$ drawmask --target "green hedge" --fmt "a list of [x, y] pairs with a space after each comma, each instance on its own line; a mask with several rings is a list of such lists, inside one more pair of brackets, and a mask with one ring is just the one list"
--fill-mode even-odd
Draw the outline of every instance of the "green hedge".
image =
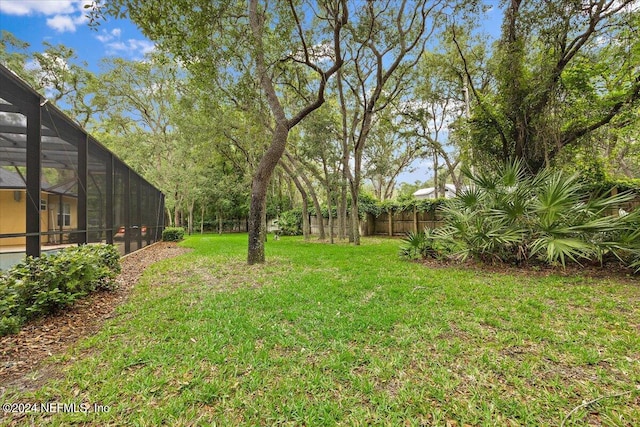
[[25, 321], [56, 311], [71, 304], [76, 300], [96, 290], [111, 289], [115, 287], [114, 279], [120, 271], [119, 254], [115, 247], [110, 245], [86, 245], [64, 249], [52, 254], [44, 254], [38, 258], [28, 257], [21, 263], [4, 272], [0, 272], [0, 336], [17, 332]]
[[640, 197], [640, 179], [620, 178], [614, 179], [606, 178], [601, 181], [586, 181], [586, 188], [592, 193], [597, 195], [608, 194], [614, 187], [619, 193], [626, 192], [632, 192]]
[[434, 212], [446, 203], [446, 199], [442, 198], [434, 199], [422, 199], [410, 198], [412, 199], [398, 200], [389, 200], [379, 203], [379, 212], [387, 213], [412, 211], [415, 209], [419, 212]]
[[168, 227], [163, 230], [162, 237], [163, 241], [175, 242], [180, 241], [184, 238], [184, 232], [185, 234], [184, 228], [180, 227]]

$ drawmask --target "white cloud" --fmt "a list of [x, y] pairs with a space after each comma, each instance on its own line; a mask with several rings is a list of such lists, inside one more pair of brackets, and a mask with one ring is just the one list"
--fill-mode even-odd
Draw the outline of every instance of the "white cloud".
[[[120, 40], [114, 35], [115, 31], [109, 33], [105, 32], [95, 37], [99, 40], [104, 43], [107, 55], [116, 55], [127, 56], [133, 58], [140, 58], [149, 53], [153, 52], [155, 49], [155, 44], [151, 41], [140, 39], [128, 39], [125, 41]], [[119, 36], [120, 31], [116, 32]]]
[[75, 32], [78, 25], [82, 25], [86, 23], [88, 19], [84, 7], [87, 4], [91, 4], [91, 0], [0, 0], [0, 12], [10, 15], [26, 16], [35, 15], [43, 15], [48, 17], [46, 21], [47, 26], [58, 32]]
[[55, 15], [54, 17], [48, 18], [46, 22], [48, 27], [53, 29], [58, 32], [67, 32], [65, 31], [75, 32], [76, 26], [71, 16], [67, 15]]
[[122, 52], [128, 50], [128, 49], [127, 45], [123, 42], [108, 42], [110, 43], [106, 43], [107, 53], [109, 54], [113, 54], [117, 52]]
[[41, 14], [46, 15], [67, 14], [72, 13], [83, 6], [84, 2], [77, 0], [0, 0], [0, 12], [10, 15], [17, 15], [19, 16]]
[[39, 64], [36, 60], [29, 60], [25, 65], [25, 69], [31, 71], [39, 71], [42, 69], [41, 68]]
[[95, 36], [97, 40], [105, 44], [113, 41], [119, 39], [122, 32], [123, 31], [119, 28], [115, 28], [110, 31], [105, 30], [107, 29], [102, 29], [101, 33]]
[[129, 45], [132, 49], [132, 50], [140, 52], [143, 55], [153, 52], [155, 49], [155, 45], [152, 41], [137, 39], [128, 39]]
[[76, 25], [82, 25], [89, 22], [89, 18], [86, 14], [85, 12], [82, 12], [75, 16], [75, 17], [73, 20]]
[[83, 13], [74, 17], [71, 15], [56, 15], [52, 18], [48, 18], [46, 22], [48, 26], [58, 32], [75, 32], [78, 25], [82, 25], [86, 23], [88, 19]]
[[109, 42], [111, 40], [111, 36], [107, 34], [99, 34], [95, 36], [97, 40], [98, 40], [103, 43]]

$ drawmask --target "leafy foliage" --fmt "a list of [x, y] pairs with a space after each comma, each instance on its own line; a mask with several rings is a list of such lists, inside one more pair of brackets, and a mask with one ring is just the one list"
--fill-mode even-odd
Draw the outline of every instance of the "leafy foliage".
[[[620, 178], [612, 179], [605, 176], [604, 179], [598, 180], [587, 180], [587, 184], [592, 192], [599, 194], [606, 193], [615, 187], [619, 192], [630, 191], [640, 195], [640, 179], [636, 178]], [[582, 173], [580, 177], [584, 177]]]
[[[479, 85], [470, 79], [471, 87], [476, 103], [470, 124], [473, 140], [475, 160], [499, 159], [504, 162], [513, 157], [523, 159], [531, 171], [536, 172], [548, 165], [550, 160], [561, 159], [563, 151], [582, 146], [588, 151], [600, 144], [592, 139], [610, 132], [605, 153], [616, 156], [617, 150], [632, 151], [633, 139], [625, 134], [637, 127], [637, 106], [640, 99], [640, 81], [637, 77], [639, 38], [631, 35], [630, 29], [637, 27], [639, 16], [637, 9], [632, 6], [635, 0], [624, 0], [612, 2], [577, 2], [570, 0], [559, 0], [552, 2], [505, 2], [501, 37], [495, 45], [493, 56], [487, 69], [493, 81], [491, 85]], [[455, 40], [460, 53], [464, 55], [465, 45]], [[624, 169], [633, 169], [635, 162], [629, 162]]]
[[413, 211], [414, 209], [420, 212], [436, 212], [445, 203], [445, 199], [441, 198], [435, 199], [422, 199], [410, 198], [412, 199], [392, 200], [387, 200], [379, 204], [379, 209], [378, 214], [384, 212], [388, 213], [397, 212]]
[[372, 194], [361, 192], [358, 196], [358, 210], [361, 217], [367, 213], [377, 216], [381, 213], [381, 204]]
[[493, 173], [481, 173], [473, 174], [468, 170], [464, 171], [473, 184], [442, 208], [446, 225], [434, 233], [434, 238], [451, 243], [458, 243], [463, 245], [459, 255], [464, 259], [469, 256], [485, 261], [525, 262], [532, 258], [551, 264], [566, 265], [567, 261], [578, 263], [583, 260], [604, 262], [608, 259], [616, 259], [629, 266], [637, 268], [636, 262], [640, 254], [640, 210], [619, 214], [618, 208], [634, 199], [634, 194], [627, 192], [615, 195], [594, 195], [588, 191], [588, 186], [578, 179], [577, 175], [568, 175], [564, 172], [545, 169], [533, 176], [526, 174], [523, 162], [516, 161], [505, 165]]
[[184, 228], [180, 227], [168, 227], [163, 230], [162, 237], [163, 241], [173, 242], [177, 242], [183, 240], [184, 236]]
[[27, 320], [56, 311], [71, 304], [76, 300], [96, 290], [113, 290], [115, 277], [120, 272], [119, 253], [112, 245], [87, 245], [64, 249], [54, 254], [45, 254], [38, 258], [30, 257], [0, 275], [0, 336], [17, 332], [22, 324]]
[[302, 235], [302, 213], [301, 209], [291, 209], [293, 210], [286, 211], [280, 214], [278, 221], [278, 225], [280, 230], [280, 234], [290, 236]]
[[[413, 211], [414, 209], [418, 212], [428, 212], [435, 213], [445, 204], [446, 199], [442, 198], [436, 199], [416, 199], [415, 196], [390, 200], [379, 201], [371, 194], [364, 192], [359, 195], [359, 205], [358, 209], [361, 219], [364, 219], [365, 215], [368, 214], [378, 217], [383, 213], [406, 212]], [[321, 213], [324, 218], [328, 218], [329, 214], [326, 204], [322, 209]], [[315, 208], [309, 206], [309, 213], [312, 215], [317, 215]], [[337, 209], [333, 205], [332, 210], [333, 217], [337, 218]], [[350, 215], [350, 203], [347, 207], [347, 211]], [[349, 203], [351, 198], [348, 198]]]
[[421, 232], [409, 232], [402, 240], [404, 244], [401, 246], [400, 251], [401, 256], [411, 259], [414, 259], [419, 257], [426, 258], [440, 258], [449, 253], [451, 247], [445, 245], [439, 240], [433, 237], [434, 229], [426, 228]]

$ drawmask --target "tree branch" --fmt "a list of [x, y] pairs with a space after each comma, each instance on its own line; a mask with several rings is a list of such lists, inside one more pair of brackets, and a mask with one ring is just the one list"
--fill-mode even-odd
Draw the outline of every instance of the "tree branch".
[[601, 118], [597, 121], [581, 128], [571, 129], [563, 133], [560, 142], [559, 147], [554, 148], [550, 153], [550, 157], [554, 157], [560, 149], [575, 142], [577, 140], [583, 136], [611, 122], [612, 119], [627, 105], [631, 105], [640, 99], [640, 74], [635, 79], [634, 85], [626, 98], [614, 104], [606, 115]]
[[451, 26], [452, 30], [452, 39], [463, 63], [464, 70], [467, 80], [476, 99], [480, 107], [489, 118], [490, 122], [499, 134], [502, 142], [504, 146], [508, 145], [508, 140], [502, 127], [494, 115], [489, 110], [476, 89], [471, 75], [469, 71], [467, 60], [460, 46], [456, 37], [455, 24]]

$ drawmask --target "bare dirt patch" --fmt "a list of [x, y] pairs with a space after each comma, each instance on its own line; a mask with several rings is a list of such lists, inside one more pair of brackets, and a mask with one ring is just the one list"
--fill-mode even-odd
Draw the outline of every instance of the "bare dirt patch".
[[116, 280], [119, 286], [114, 290], [97, 292], [78, 301], [72, 306], [57, 313], [26, 324], [19, 333], [0, 338], [0, 395], [4, 394], [6, 387], [25, 389], [37, 388], [56, 373], [55, 367], [45, 363], [48, 357], [61, 354], [80, 339], [98, 331], [105, 320], [114, 316], [115, 309], [124, 302], [146, 268], [155, 262], [180, 255], [191, 250], [186, 248], [182, 248], [171, 242], [159, 242], [122, 258], [121, 263], [122, 270]]
[[276, 278], [280, 277], [288, 271], [288, 265], [286, 261], [273, 256], [270, 260], [264, 263], [248, 266], [246, 261], [231, 258], [224, 262], [213, 264], [209, 261], [199, 262], [194, 263], [191, 273], [195, 274], [199, 277], [201, 282], [210, 288], [220, 291], [231, 291], [241, 289], [257, 289], [271, 282]]

